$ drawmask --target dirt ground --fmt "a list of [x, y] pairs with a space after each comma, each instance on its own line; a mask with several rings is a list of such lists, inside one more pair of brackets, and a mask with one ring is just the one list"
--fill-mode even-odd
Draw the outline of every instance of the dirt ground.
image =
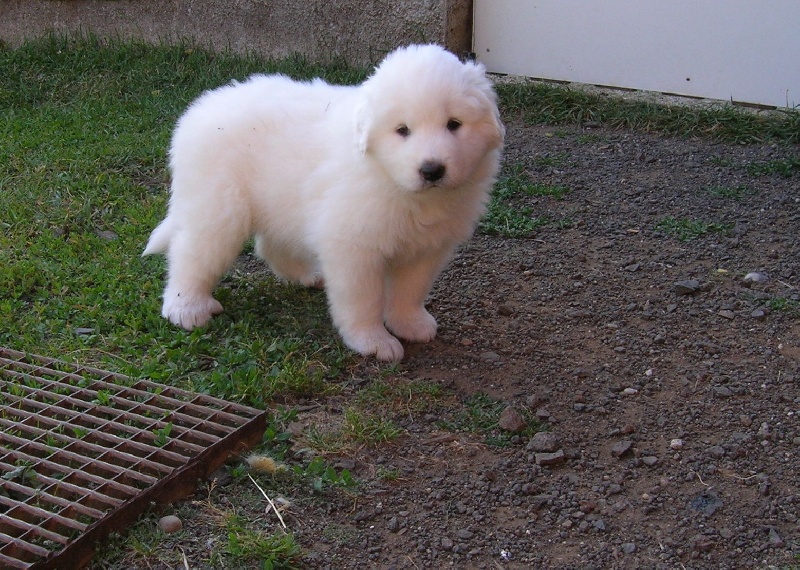
[[[458, 254], [431, 294], [430, 309], [439, 321], [439, 337], [430, 344], [409, 346], [397, 378], [442, 384], [462, 399], [481, 392], [541, 421], [548, 435], [513, 437], [507, 447], [488, 446], [482, 434], [444, 430], [437, 413], [409, 413], [399, 420], [404, 433], [398, 440], [337, 459], [339, 465], [370, 484], [356, 492], [332, 492], [322, 501], [297, 501], [286, 521], [305, 551], [301, 567], [322, 569], [397, 568], [527, 569], [532, 568], [793, 568], [800, 565], [800, 206], [797, 175], [786, 177], [762, 167], [797, 155], [798, 147], [734, 145], [601, 129], [537, 127], [509, 123], [505, 163], [522, 165], [535, 182], [569, 187], [564, 198], [528, 197], [534, 214], [553, 220], [527, 239], [476, 236]], [[663, 224], [667, 218], [708, 223], [708, 233], [683, 242]], [[318, 401], [299, 420], [310, 424], [320, 409]], [[336, 414], [336, 402], [323, 400], [321, 407]], [[377, 471], [396, 474], [392, 479], [374, 477]]]
[[[505, 163], [523, 164], [536, 182], [568, 186], [565, 198], [530, 197], [534, 215], [570, 222], [546, 225], [529, 240], [478, 236], [462, 249], [436, 287], [429, 306], [440, 322], [440, 335], [432, 344], [410, 346], [401, 375], [443, 383], [466, 396], [480, 391], [544, 420], [552, 436], [525, 438], [505, 449], [485, 445], [478, 436], [443, 432], [432, 417], [410, 417], [403, 427], [408, 433], [396, 444], [366, 451], [349, 462], [356, 475], [379, 467], [399, 469], [403, 476], [353, 501], [302, 517], [309, 528], [300, 537], [311, 552], [303, 561], [311, 568], [782, 568], [800, 565], [800, 321], [797, 303], [800, 284], [800, 195], [797, 178], [757, 172], [756, 166], [798, 155], [798, 149], [773, 146], [738, 146], [627, 132], [509, 125]], [[656, 228], [665, 217], [716, 224], [725, 230], [683, 241]], [[337, 537], [318, 530], [349, 529]]]

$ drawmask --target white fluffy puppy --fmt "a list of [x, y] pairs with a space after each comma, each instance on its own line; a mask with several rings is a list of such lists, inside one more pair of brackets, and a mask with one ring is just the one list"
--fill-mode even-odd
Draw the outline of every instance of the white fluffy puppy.
[[426, 296], [457, 245], [470, 237], [485, 208], [497, 171], [504, 134], [492, 85], [481, 64], [461, 61], [435, 44], [404, 47], [388, 55], [369, 79], [359, 86], [333, 86], [319, 79], [300, 83], [281, 75], [259, 76], [206, 92], [194, 102], [176, 124], [170, 151], [172, 182], [168, 215], [151, 235], [144, 254], [167, 253], [168, 279], [163, 298], [163, 316], [188, 330], [203, 325], [223, 308], [211, 295], [216, 283], [234, 262], [246, 241], [255, 235], [255, 252], [282, 278], [309, 286], [324, 284], [332, 318], [345, 343], [357, 352], [393, 362], [403, 357], [402, 340], [425, 342], [434, 338], [438, 324], [423, 306]]

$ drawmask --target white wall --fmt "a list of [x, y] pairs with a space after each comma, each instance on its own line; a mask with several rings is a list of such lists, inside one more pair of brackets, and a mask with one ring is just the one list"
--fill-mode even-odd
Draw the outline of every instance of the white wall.
[[784, 107], [800, 106], [800, 0], [475, 0], [474, 51], [491, 71], [540, 78], [655, 91]]

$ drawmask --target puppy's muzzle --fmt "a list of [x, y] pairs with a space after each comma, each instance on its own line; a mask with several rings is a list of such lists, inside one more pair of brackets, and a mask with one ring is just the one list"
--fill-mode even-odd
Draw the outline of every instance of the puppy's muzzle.
[[419, 169], [419, 173], [426, 182], [434, 183], [440, 180], [444, 177], [446, 170], [445, 164], [435, 161], [424, 161]]

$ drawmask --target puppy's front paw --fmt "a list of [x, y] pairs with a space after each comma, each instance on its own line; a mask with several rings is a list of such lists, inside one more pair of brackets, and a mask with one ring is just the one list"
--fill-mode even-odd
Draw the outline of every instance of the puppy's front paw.
[[390, 362], [396, 362], [402, 360], [404, 354], [404, 350], [399, 340], [393, 336], [382, 326], [363, 330], [352, 331], [346, 332], [342, 331], [342, 335], [345, 342], [349, 347], [364, 356], [375, 355], [378, 360]]
[[388, 329], [397, 336], [403, 339], [414, 342], [428, 342], [435, 338], [437, 329], [437, 324], [435, 319], [425, 308], [421, 308], [416, 311], [400, 315], [396, 314], [388, 314], [386, 321]]
[[223, 309], [222, 305], [212, 297], [192, 298], [176, 295], [169, 297], [165, 296], [162, 312], [162, 316], [174, 324], [188, 330], [204, 326], [210, 319], [213, 315], [221, 313]]

